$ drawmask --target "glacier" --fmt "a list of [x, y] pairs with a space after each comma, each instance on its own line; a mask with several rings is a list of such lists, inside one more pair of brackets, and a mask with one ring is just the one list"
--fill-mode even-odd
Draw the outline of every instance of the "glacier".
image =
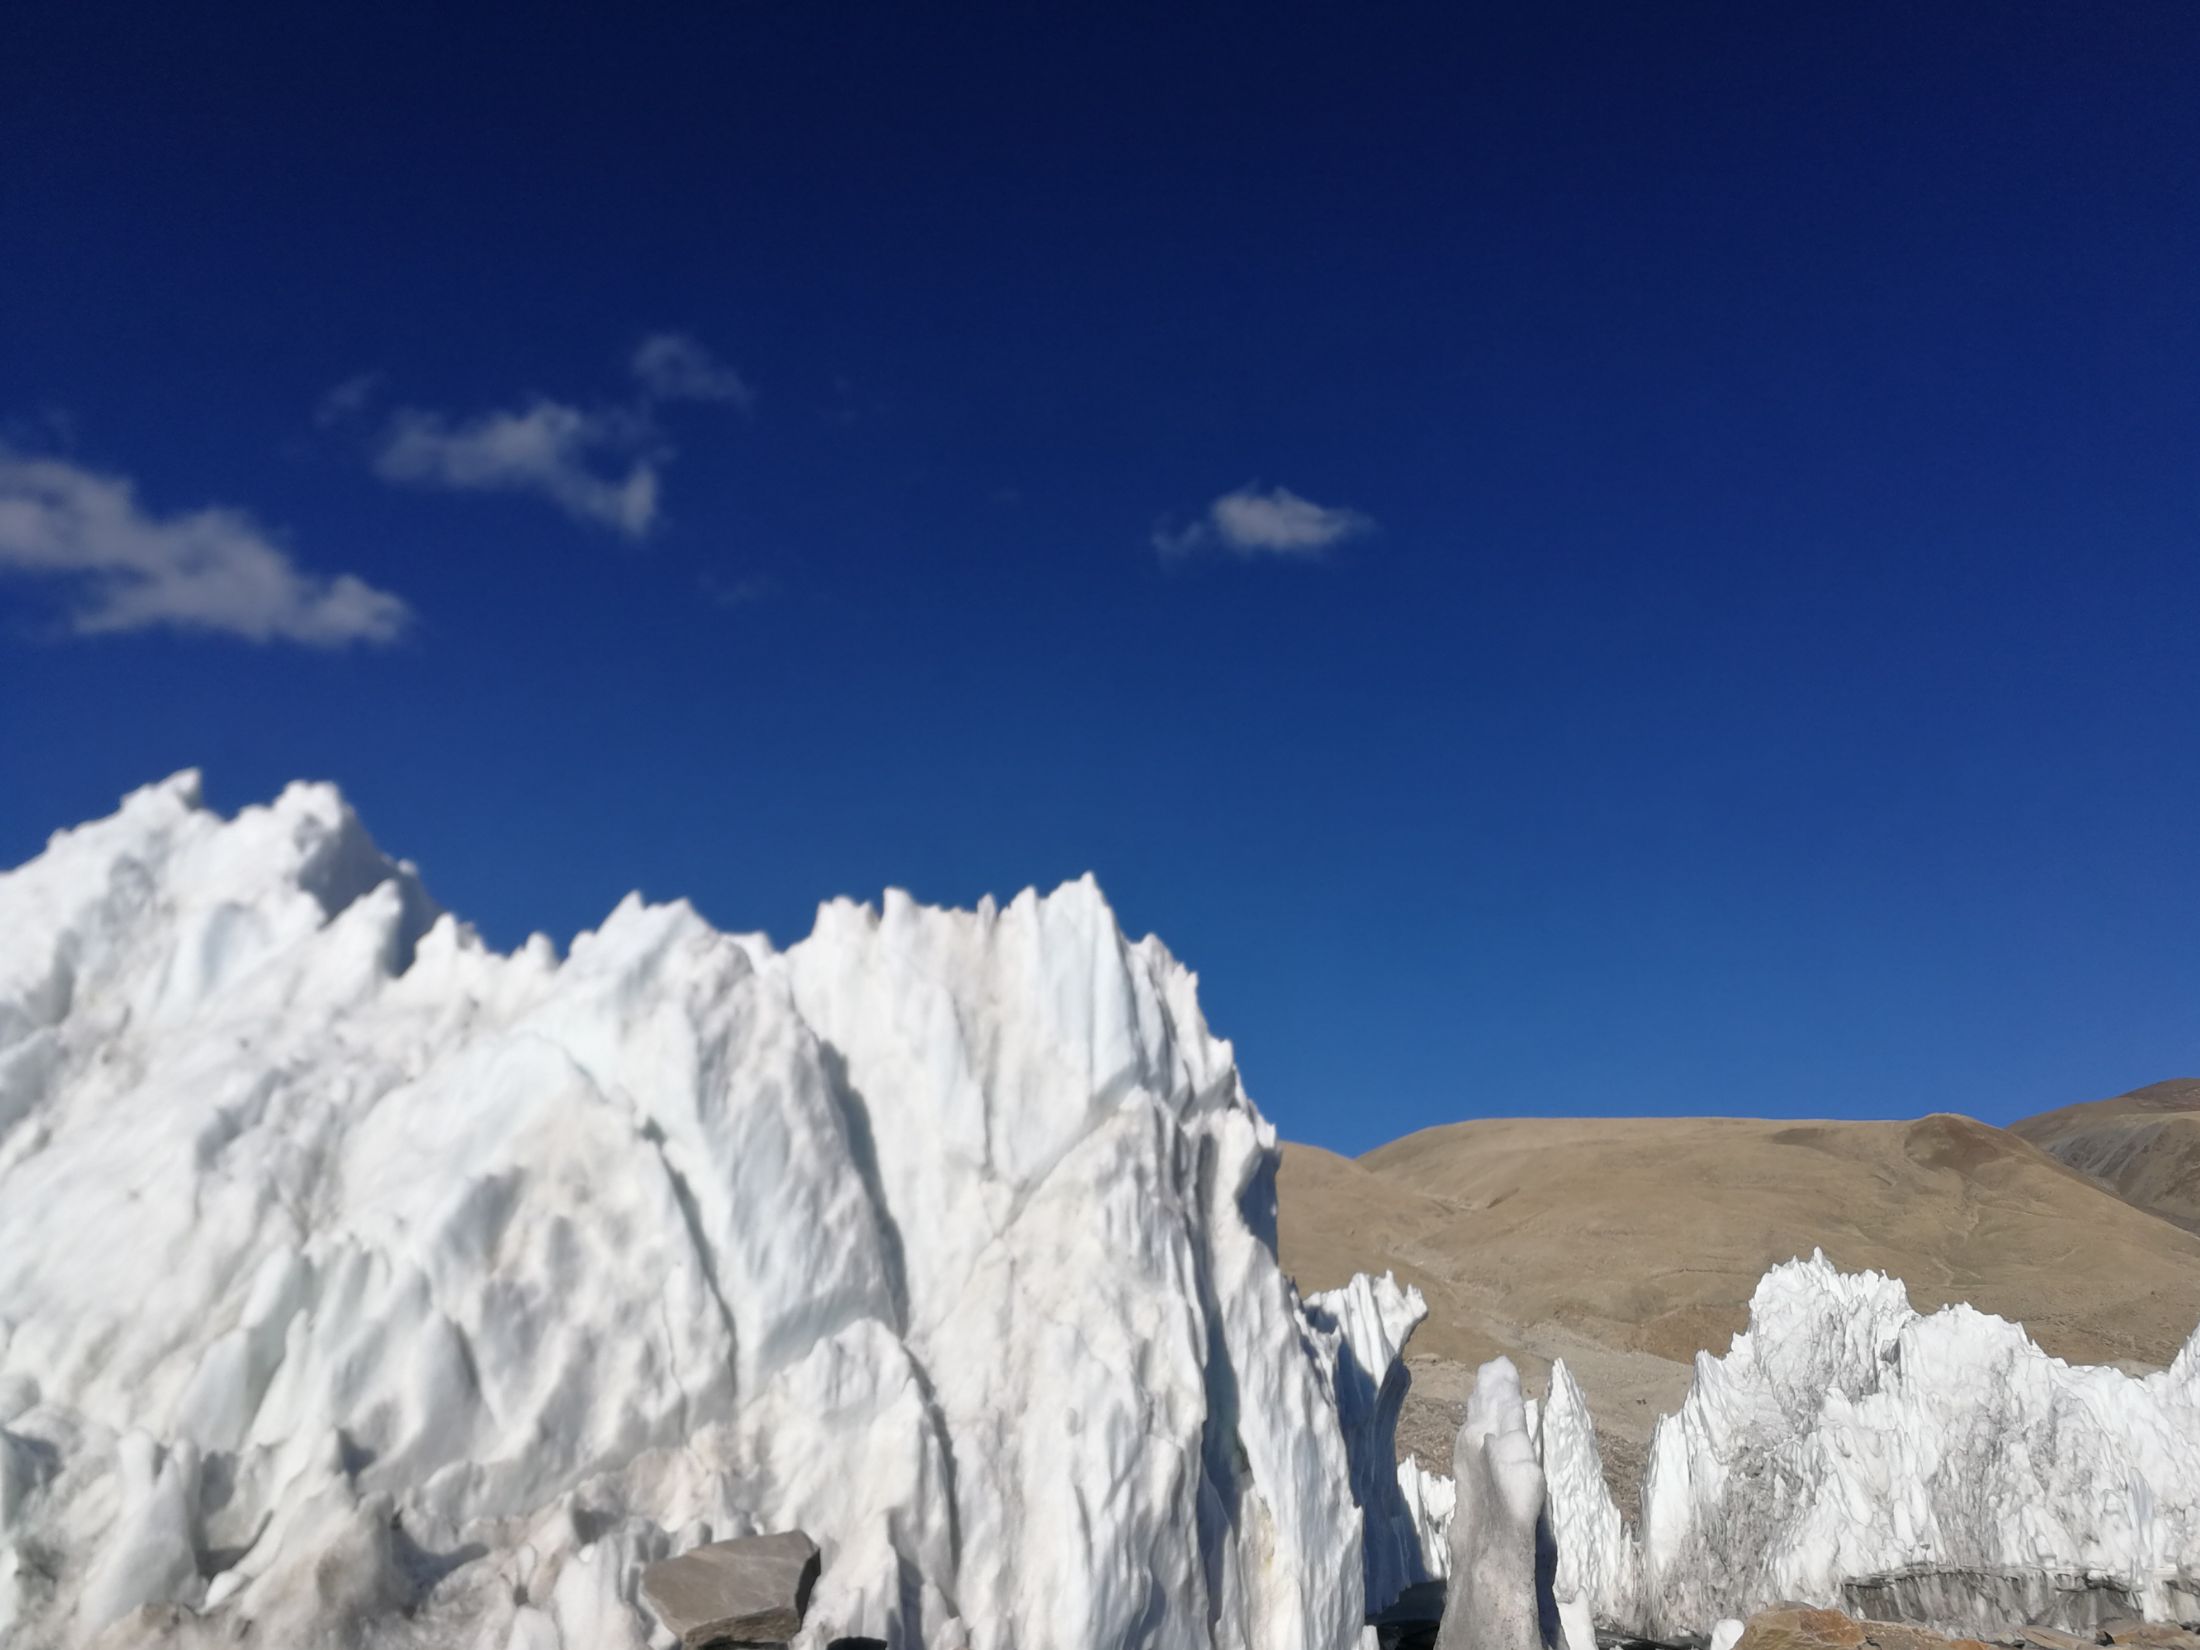
[[1899, 1281], [1875, 1272], [1842, 1274], [1821, 1253], [1770, 1270], [1751, 1298], [1749, 1324], [1722, 1359], [1701, 1355], [1682, 1408], [1656, 1425], [1641, 1493], [1642, 1612], [1652, 1625], [1698, 1627], [1789, 1599], [1968, 1630], [2016, 1621], [2088, 1627], [2113, 1616], [2187, 1620], [2200, 1612], [2200, 1328], [2167, 1369], [2145, 1377], [2050, 1358], [2016, 1325], [1960, 1304], [1920, 1315]]
[[[1681, 1408], [1655, 1425], [1633, 1528], [1609, 1491], [1586, 1401], [1562, 1360], [1530, 1422], [1557, 1559], [1551, 1586], [1570, 1642], [1583, 1615], [1617, 1632], [1671, 1639], [1733, 1632], [1733, 1623], [1786, 1600], [1972, 1634], [2028, 1623], [2076, 1629], [2123, 1617], [2187, 1621], [2200, 1614], [2200, 1328], [2168, 1369], [2144, 1377], [2050, 1358], [2017, 1325], [1961, 1305], [1918, 1314], [1899, 1280], [1874, 1272], [1844, 1274], [1817, 1253], [1773, 1267], [1754, 1290], [1748, 1324], [1722, 1358], [1701, 1353]], [[1397, 1473], [1430, 1572], [1456, 1571], [1455, 1486], [1406, 1462]]]
[[[1418, 1530], [1391, 1471], [1401, 1346], [1423, 1307], [1386, 1278], [1304, 1305], [1275, 1262], [1275, 1138], [1198, 1009], [1195, 979], [1154, 939], [1128, 942], [1091, 879], [968, 912], [832, 901], [798, 944], [719, 932], [687, 905], [626, 900], [563, 956], [542, 936], [501, 954], [433, 902], [412, 866], [383, 855], [333, 787], [301, 784], [225, 820], [189, 773], [140, 791], [0, 879], [0, 1631], [13, 1650], [162, 1643], [617, 1650], [670, 1643], [635, 1600], [642, 1565], [702, 1540], [800, 1525], [826, 1552], [801, 1643], [865, 1634], [894, 1646], [1336, 1650], [1363, 1643], [1365, 1595], [1417, 1572]], [[1363, 1571], [1362, 1498], [1377, 1536]]]
[[1481, 1373], [1447, 1479], [1394, 1459], [1406, 1344], [1426, 1303], [1387, 1275], [1302, 1299], [1275, 1262], [1276, 1141], [1199, 1010], [1195, 978], [1154, 939], [1129, 942], [1091, 879], [967, 912], [831, 901], [797, 944], [719, 932], [687, 905], [626, 900], [563, 955], [544, 937], [499, 954], [434, 902], [411, 865], [384, 856], [333, 787], [306, 784], [224, 820], [189, 773], [141, 791], [0, 879], [0, 1640], [15, 1650], [264, 1644], [399, 1650], [667, 1650], [636, 1592], [643, 1565], [705, 1540], [800, 1525], [825, 1549], [804, 1650], [854, 1636], [955, 1650], [1051, 1644], [1129, 1650], [1365, 1650], [1368, 1617], [1426, 1578], [1453, 1578], [1445, 1639], [1589, 1650], [1592, 1629], [1699, 1636], [1786, 1599], [1958, 1629], [2200, 1614], [2200, 1330], [2167, 1371], [2141, 1377], [2049, 1359], [2016, 1326], [1960, 1306], [1919, 1315], [1896, 1280], [1799, 1259], [1768, 1271], [1727, 1354], [1700, 1357], [1682, 1408], [1658, 1423], [1632, 1524], [1608, 1490], [1587, 1400], [1562, 1361], [1535, 1403], [1502, 1360]]

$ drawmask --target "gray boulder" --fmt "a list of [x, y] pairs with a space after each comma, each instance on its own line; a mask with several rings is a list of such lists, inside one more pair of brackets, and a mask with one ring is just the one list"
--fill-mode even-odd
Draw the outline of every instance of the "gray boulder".
[[645, 1568], [640, 1581], [641, 1594], [662, 1624], [690, 1650], [733, 1646], [785, 1645], [798, 1631], [820, 1567], [819, 1548], [805, 1533], [793, 1531], [710, 1543]]

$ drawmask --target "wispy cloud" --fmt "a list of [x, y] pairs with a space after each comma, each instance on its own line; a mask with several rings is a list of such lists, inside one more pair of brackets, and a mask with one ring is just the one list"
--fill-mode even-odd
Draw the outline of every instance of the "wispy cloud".
[[776, 588], [775, 581], [765, 575], [751, 575], [739, 577], [728, 577], [706, 570], [699, 578], [699, 587], [715, 605], [729, 609], [745, 607], [771, 596]]
[[348, 574], [326, 577], [306, 573], [247, 512], [219, 506], [157, 517], [141, 506], [131, 481], [58, 459], [24, 456], [0, 447], [0, 572], [59, 581], [76, 595], [68, 619], [75, 634], [90, 636], [165, 628], [334, 648], [353, 643], [389, 643], [401, 634], [412, 616], [402, 599]]
[[647, 396], [660, 401], [680, 400], [727, 403], [746, 411], [754, 409], [754, 391], [734, 369], [716, 359], [698, 340], [684, 333], [658, 333], [643, 340], [630, 362], [632, 373]]
[[339, 383], [325, 394], [315, 409], [314, 422], [318, 427], [327, 428], [355, 418], [364, 412], [384, 383], [384, 375], [378, 371], [366, 371]]
[[[604, 525], [635, 539], [647, 534], [659, 511], [660, 465], [667, 455], [644, 415], [623, 408], [588, 410], [540, 398], [520, 409], [495, 411], [459, 422], [439, 413], [406, 407], [395, 414], [375, 456], [375, 473], [394, 483], [452, 490], [533, 493], [549, 499], [578, 520]], [[614, 461], [609, 472], [598, 466], [604, 458]]]
[[1263, 557], [1306, 560], [1317, 559], [1339, 543], [1372, 532], [1376, 525], [1370, 517], [1354, 509], [1320, 505], [1280, 486], [1264, 490], [1253, 482], [1215, 498], [1201, 515], [1185, 525], [1164, 521], [1153, 532], [1152, 544], [1165, 557], [1183, 557], [1209, 550], [1222, 550], [1247, 560]]
[[[661, 333], [645, 338], [628, 364], [636, 386], [632, 400], [589, 406], [537, 396], [519, 405], [464, 417], [413, 405], [391, 414], [372, 447], [373, 470], [390, 483], [449, 491], [530, 494], [552, 502], [574, 519], [638, 539], [648, 535], [659, 519], [663, 472], [674, 456], [658, 422], [659, 409], [677, 402], [721, 403], [749, 410], [754, 398], [746, 382], [689, 334]], [[323, 400], [320, 423], [337, 422], [364, 408], [381, 381], [371, 373], [338, 386]]]

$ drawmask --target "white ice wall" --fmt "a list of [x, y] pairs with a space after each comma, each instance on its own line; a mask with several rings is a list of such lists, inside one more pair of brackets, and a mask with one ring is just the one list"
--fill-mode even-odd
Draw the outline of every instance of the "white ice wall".
[[377, 850], [333, 789], [305, 785], [223, 822], [182, 775], [0, 878], [0, 1635], [16, 1650], [109, 1641], [300, 1643], [339, 1627], [368, 1644], [617, 1649], [650, 1639], [633, 1587], [640, 1563], [705, 1537], [800, 1524], [826, 1549], [808, 1635], [875, 1634], [897, 1645], [1346, 1646], [1361, 1634], [1360, 1522], [1328, 1364], [1272, 1252], [1274, 1140], [1198, 1011], [1194, 979], [1155, 941], [1127, 942], [1091, 881], [969, 913], [833, 903], [796, 947], [718, 933], [686, 906], [625, 902], [561, 962], [546, 941], [496, 955]]

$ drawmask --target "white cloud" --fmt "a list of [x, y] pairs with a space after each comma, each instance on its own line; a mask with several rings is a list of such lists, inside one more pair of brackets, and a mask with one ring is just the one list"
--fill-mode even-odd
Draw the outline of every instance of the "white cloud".
[[1216, 499], [1210, 507], [1210, 516], [1224, 543], [1240, 553], [1317, 554], [1337, 543], [1371, 530], [1371, 519], [1352, 509], [1320, 506], [1280, 486], [1264, 494], [1250, 485]]
[[[401, 407], [391, 415], [373, 449], [373, 469], [391, 483], [455, 491], [532, 493], [553, 502], [577, 520], [600, 525], [636, 539], [645, 537], [657, 523], [663, 472], [674, 456], [657, 418], [664, 405], [681, 401], [731, 404], [748, 411], [754, 399], [746, 382], [689, 334], [666, 332], [645, 337], [628, 364], [638, 388], [631, 402], [586, 407], [537, 396], [522, 405], [463, 418], [431, 409]], [[335, 422], [363, 408], [380, 385], [372, 374], [336, 387], [324, 401], [321, 423]]]
[[384, 376], [379, 370], [361, 373], [338, 384], [326, 393], [316, 407], [313, 420], [317, 426], [324, 428], [348, 421], [364, 412], [383, 384]]
[[[390, 482], [460, 491], [530, 492], [548, 498], [573, 516], [638, 538], [648, 533], [657, 515], [662, 454], [646, 417], [623, 409], [587, 410], [539, 398], [521, 410], [492, 412], [457, 423], [441, 413], [403, 408], [393, 418], [375, 458], [375, 472]], [[606, 473], [595, 465], [599, 455], [625, 461], [624, 473]]]
[[635, 352], [630, 365], [635, 378], [650, 397], [661, 401], [684, 400], [729, 403], [745, 411], [753, 409], [754, 392], [735, 370], [717, 360], [699, 341], [683, 333], [660, 333], [646, 338]]
[[1254, 482], [1213, 499], [1202, 516], [1181, 528], [1165, 523], [1154, 531], [1152, 544], [1166, 557], [1188, 556], [1210, 548], [1219, 548], [1245, 559], [1267, 556], [1314, 560], [1339, 543], [1374, 531], [1375, 521], [1357, 510], [1319, 505], [1280, 486], [1264, 491]]
[[167, 628], [327, 647], [394, 641], [411, 619], [403, 600], [347, 574], [326, 578], [303, 572], [247, 512], [218, 506], [157, 518], [140, 506], [132, 482], [56, 459], [23, 457], [0, 447], [0, 572], [66, 581], [81, 594], [69, 617], [77, 635], [97, 635]]

